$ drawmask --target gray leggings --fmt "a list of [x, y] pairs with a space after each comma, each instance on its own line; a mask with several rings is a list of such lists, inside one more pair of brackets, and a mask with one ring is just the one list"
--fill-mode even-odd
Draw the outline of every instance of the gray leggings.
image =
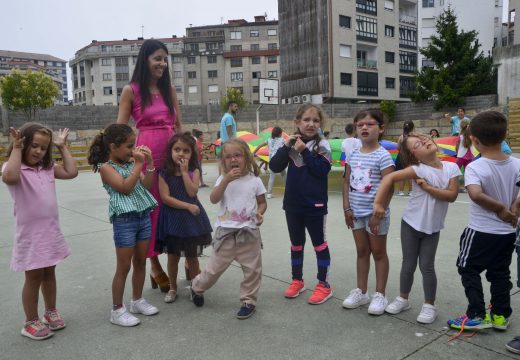
[[433, 303], [436, 297], [437, 279], [435, 271], [435, 257], [439, 239], [440, 231], [430, 235], [416, 230], [403, 220], [401, 222], [401, 241], [403, 257], [402, 266], [400, 276], [400, 291], [405, 294], [409, 294], [412, 287], [414, 276], [418, 261], [419, 267], [423, 277], [423, 287], [425, 300]]

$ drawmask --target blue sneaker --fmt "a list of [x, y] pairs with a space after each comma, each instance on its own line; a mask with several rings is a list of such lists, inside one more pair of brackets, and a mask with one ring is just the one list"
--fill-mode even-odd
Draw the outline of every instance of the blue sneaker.
[[195, 293], [195, 292], [190, 286], [191, 298], [191, 299], [196, 306], [198, 307], [202, 307], [204, 304], [204, 296], [200, 294]]
[[255, 311], [255, 305], [244, 303], [242, 307], [239, 310], [236, 316], [239, 319], [246, 319], [252, 316]]
[[491, 328], [493, 326], [489, 314], [485, 315], [484, 319], [480, 317], [468, 318], [466, 314], [464, 314], [456, 318], [448, 320], [447, 323], [451, 328], [459, 330], [479, 330]]

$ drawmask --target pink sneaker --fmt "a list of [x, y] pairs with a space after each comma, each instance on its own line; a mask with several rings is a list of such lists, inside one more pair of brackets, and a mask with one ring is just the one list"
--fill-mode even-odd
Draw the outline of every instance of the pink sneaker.
[[296, 298], [301, 293], [305, 290], [304, 284], [303, 280], [293, 279], [291, 283], [283, 295], [287, 298]]
[[55, 334], [39, 319], [29, 321], [25, 323], [21, 331], [21, 335], [29, 338], [35, 340], [43, 340], [51, 337]]
[[66, 327], [66, 325], [63, 318], [62, 317], [56, 309], [52, 309], [50, 310], [46, 310], [44, 315], [42, 319], [42, 322], [48, 326], [50, 330], [58, 330], [62, 329]]
[[327, 287], [321, 283], [318, 283], [313, 293], [308, 299], [309, 303], [314, 305], [321, 304], [328, 300], [328, 299], [332, 297], [332, 289], [329, 287]]

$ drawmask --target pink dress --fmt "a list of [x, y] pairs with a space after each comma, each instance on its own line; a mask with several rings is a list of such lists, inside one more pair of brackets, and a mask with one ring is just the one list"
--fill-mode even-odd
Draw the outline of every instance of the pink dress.
[[33, 168], [22, 164], [19, 183], [7, 186], [14, 201], [14, 212], [16, 224], [16, 232], [11, 261], [11, 270], [19, 272], [54, 266], [70, 254], [70, 249], [64, 238], [59, 226], [59, 218], [55, 186], [54, 169]]
[[160, 254], [154, 250], [156, 230], [161, 202], [158, 185], [158, 170], [163, 167], [165, 160], [165, 152], [168, 141], [175, 133], [174, 128], [176, 120], [176, 115], [170, 113], [168, 107], [160, 94], [152, 94], [151, 104], [148, 105], [142, 113], [141, 108], [141, 98], [139, 90], [139, 85], [136, 83], [130, 83], [134, 97], [131, 114], [139, 131], [137, 136], [136, 145], [146, 145], [151, 149], [155, 167], [157, 171], [154, 174], [153, 183], [150, 191], [159, 204], [151, 213], [152, 233], [149, 244], [148, 257], [156, 256]]

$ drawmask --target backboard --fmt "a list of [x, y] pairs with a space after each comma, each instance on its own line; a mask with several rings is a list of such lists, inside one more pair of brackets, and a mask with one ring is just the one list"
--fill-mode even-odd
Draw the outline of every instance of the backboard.
[[259, 104], [275, 105], [279, 105], [279, 81], [275, 79], [271, 79], [259, 78]]

